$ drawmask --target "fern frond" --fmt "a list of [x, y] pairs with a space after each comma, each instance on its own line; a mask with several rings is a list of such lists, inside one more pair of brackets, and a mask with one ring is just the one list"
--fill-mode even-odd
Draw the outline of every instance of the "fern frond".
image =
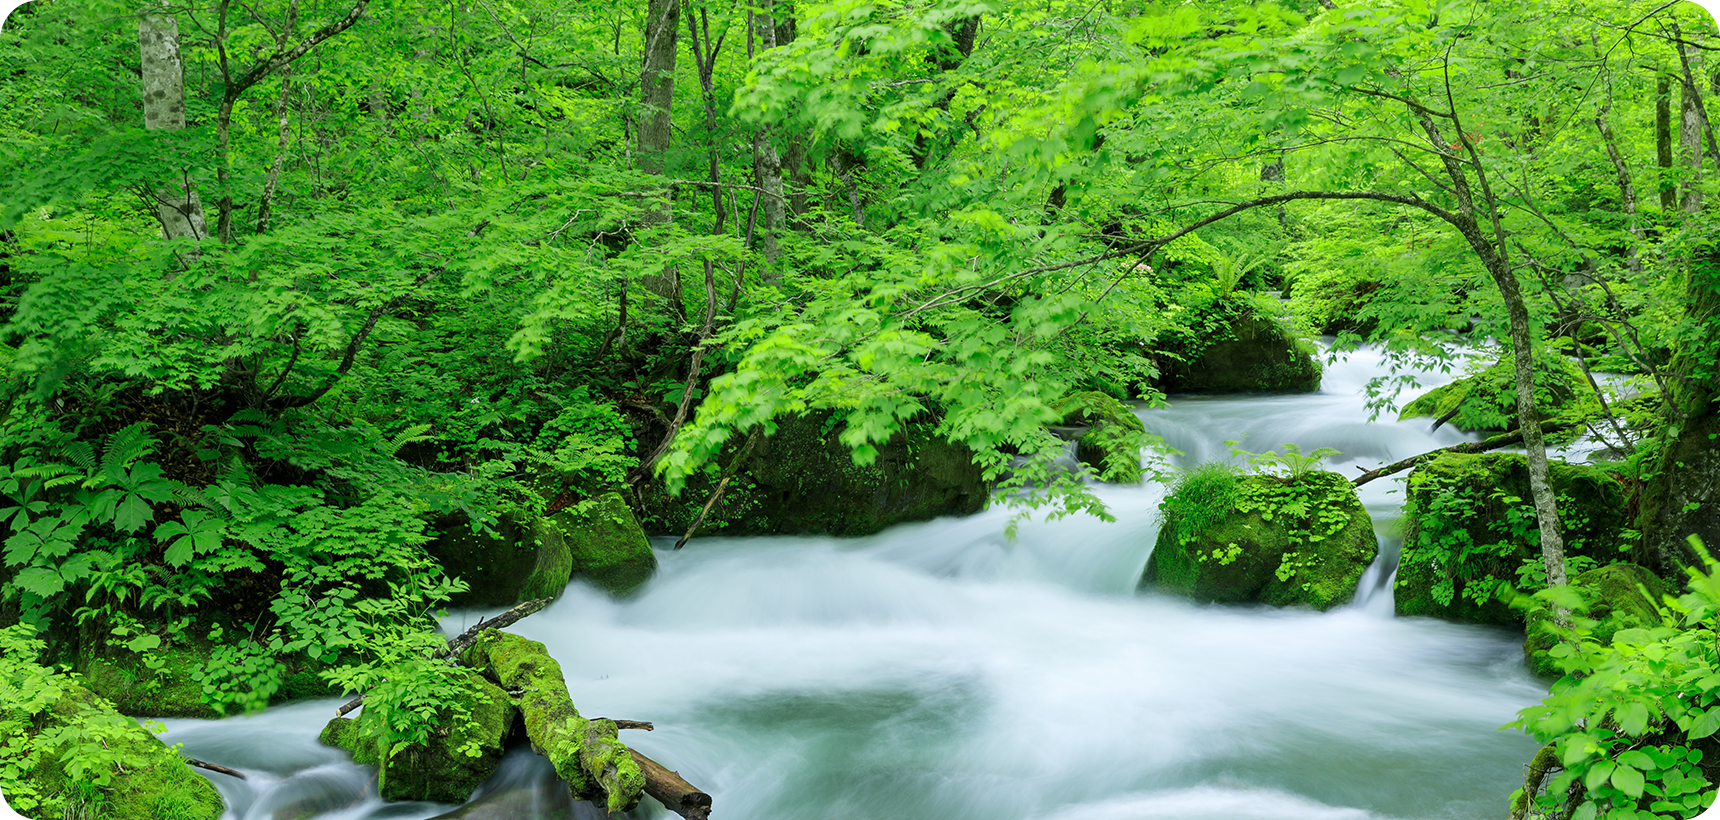
[[70, 457], [72, 461], [86, 473], [93, 473], [98, 465], [94, 449], [90, 442], [80, 440], [72, 443], [65, 448], [65, 453]]
[[230, 512], [213, 500], [200, 488], [190, 486], [176, 481], [172, 491], [175, 498], [183, 505], [189, 507], [198, 507], [212, 511], [219, 517], [223, 519], [230, 519]]
[[419, 441], [434, 439], [436, 437], [423, 434], [430, 429], [431, 425], [427, 423], [420, 423], [409, 427], [393, 438], [387, 445], [387, 454], [393, 458], [407, 444]]
[[109, 437], [103, 452], [101, 466], [103, 472], [110, 476], [117, 476], [130, 464], [149, 452], [158, 441], [144, 432], [146, 422], [138, 422], [116, 432]]

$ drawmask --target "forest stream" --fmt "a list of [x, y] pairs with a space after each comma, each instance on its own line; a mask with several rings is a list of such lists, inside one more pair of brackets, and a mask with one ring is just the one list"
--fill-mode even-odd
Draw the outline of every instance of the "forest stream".
[[[639, 595], [619, 602], [581, 584], [512, 630], [546, 644], [561, 664], [582, 714], [655, 722], [655, 732], [625, 731], [623, 739], [713, 795], [715, 817], [738, 820], [1361, 820], [1365, 818], [1498, 819], [1538, 744], [1505, 724], [1546, 693], [1523, 665], [1520, 633], [1391, 615], [1389, 573], [1398, 552], [1390, 536], [1401, 502], [1401, 481], [1384, 479], [1361, 488], [1382, 544], [1353, 604], [1327, 613], [1200, 605], [1135, 589], [1156, 537], [1161, 485], [1099, 487], [1117, 522], [1080, 517], [1025, 523], [1014, 541], [1005, 538], [1009, 509], [897, 527], [869, 538], [699, 538], [677, 553], [659, 540], [660, 571]], [[323, 818], [600, 817], [570, 804], [542, 759], [518, 749], [465, 808], [424, 803], [385, 804], [376, 796], [372, 770], [315, 740], [338, 700], [278, 706], [256, 716], [218, 721], [168, 720], [167, 744], [184, 743], [183, 754], [245, 770], [248, 781], [210, 773], [236, 820]], [[1366, 349], [1328, 367], [1321, 392], [1300, 395], [1173, 397], [1166, 409], [1138, 411], [1150, 429], [1183, 453], [1178, 466], [1224, 456], [1226, 439], [1258, 452], [1289, 443], [1342, 450], [1327, 467], [1347, 475], [1465, 439], [1449, 427], [1430, 434], [1428, 419], [1369, 422], [1363, 399], [1368, 378], [1388, 372], [1380, 355]], [[648, 797], [630, 817], [672, 817]], [[485, 613], [454, 612], [444, 625], [455, 632]]]

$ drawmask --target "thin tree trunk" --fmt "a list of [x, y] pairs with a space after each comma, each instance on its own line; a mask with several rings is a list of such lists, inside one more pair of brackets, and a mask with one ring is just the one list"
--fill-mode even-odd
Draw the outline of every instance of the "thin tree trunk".
[[[1639, 243], [1646, 237], [1640, 224], [1638, 212], [1638, 200], [1628, 163], [1619, 148], [1614, 134], [1607, 121], [1610, 106], [1597, 113], [1594, 121], [1614, 168], [1616, 181], [1620, 191], [1622, 209], [1627, 217], [1627, 229]], [[1633, 246], [1627, 251], [1627, 267], [1633, 274], [1643, 270], [1637, 247]]]
[[830, 157], [831, 168], [843, 186], [847, 196], [852, 217], [857, 227], [864, 227], [865, 219], [862, 197], [854, 177], [855, 167], [850, 155], [841, 148], [837, 148]]
[[[672, 119], [674, 80], [678, 47], [679, 0], [649, 0], [645, 26], [641, 73], [642, 110], [637, 128], [639, 144], [635, 160], [637, 169], [648, 174], [661, 175], [665, 173], [668, 151], [672, 142]], [[681, 313], [681, 291], [679, 273], [673, 265], [667, 265], [661, 272], [645, 276], [643, 282], [647, 289], [668, 301], [673, 312]], [[662, 225], [672, 221], [673, 189], [665, 193], [664, 199], [641, 216], [642, 226]]]
[[[782, 179], [782, 163], [772, 138], [771, 129], [762, 126], [754, 130], [753, 141], [755, 175], [762, 192], [763, 225], [759, 235], [759, 245], [768, 263], [761, 273], [761, 279], [767, 283], [776, 281], [780, 277], [776, 264], [779, 254], [778, 235], [784, 220], [785, 204]], [[763, 52], [776, 47], [776, 25], [772, 17], [774, 0], [765, 0], [762, 12], [755, 17], [755, 28]]]
[[1701, 183], [1703, 175], [1703, 153], [1701, 145], [1705, 117], [1698, 91], [1689, 78], [1689, 54], [1680, 56], [1685, 60], [1686, 75], [1681, 85], [1681, 107], [1678, 156], [1678, 163], [1683, 169], [1682, 178], [1681, 207], [1685, 213], [1695, 213], [1701, 209], [1702, 201]]
[[281, 90], [277, 100], [275, 113], [278, 121], [278, 136], [276, 153], [266, 177], [265, 183], [259, 202], [259, 208], [256, 232], [261, 235], [266, 232], [269, 226], [272, 202], [291, 139], [291, 123], [289, 101], [291, 84], [290, 79], [290, 69], [283, 69], [281, 77]]
[[[145, 127], [149, 130], [179, 131], [185, 128], [183, 69], [176, 19], [166, 15], [149, 15], [142, 18], [139, 25]], [[188, 239], [199, 242], [209, 237], [206, 222], [199, 196], [188, 169], [170, 169], [162, 173], [162, 181], [150, 190], [164, 239]], [[182, 255], [182, 260], [188, 263], [196, 259], [199, 252], [193, 248]]]
[[1678, 207], [1677, 189], [1674, 172], [1674, 158], [1671, 136], [1671, 87], [1670, 76], [1663, 71], [1657, 74], [1656, 80], [1655, 133], [1657, 164], [1659, 171], [1658, 193], [1663, 216], [1673, 213]]

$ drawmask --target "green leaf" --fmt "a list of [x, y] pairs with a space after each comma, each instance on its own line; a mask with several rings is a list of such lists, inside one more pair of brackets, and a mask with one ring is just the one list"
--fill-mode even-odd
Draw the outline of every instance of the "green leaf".
[[1713, 735], [1716, 731], [1720, 731], [1720, 707], [1707, 710], [1698, 716], [1689, 728], [1688, 737], [1693, 740], [1704, 738]]
[[1584, 784], [1587, 789], [1592, 791], [1605, 782], [1617, 766], [1613, 761], [1601, 761], [1589, 769], [1584, 778]]
[[37, 595], [44, 599], [50, 598], [64, 589], [64, 584], [59, 574], [53, 570], [40, 567], [31, 567], [21, 571], [14, 582], [23, 590]]
[[127, 648], [133, 652], [144, 652], [158, 648], [161, 644], [161, 637], [151, 634], [144, 634], [132, 639], [127, 644]]
[[1626, 734], [1633, 736], [1640, 736], [1646, 732], [1649, 718], [1649, 712], [1647, 706], [1639, 701], [1634, 701], [1616, 708], [1614, 712], [1615, 717]]
[[1638, 798], [1642, 796], [1644, 787], [1644, 778], [1642, 773], [1635, 769], [1625, 766], [1620, 766], [1614, 769], [1610, 779], [1611, 785], [1632, 798]]
[[1616, 758], [1619, 764], [1637, 769], [1641, 771], [1651, 771], [1657, 768], [1652, 758], [1641, 750], [1633, 749], [1622, 753]]

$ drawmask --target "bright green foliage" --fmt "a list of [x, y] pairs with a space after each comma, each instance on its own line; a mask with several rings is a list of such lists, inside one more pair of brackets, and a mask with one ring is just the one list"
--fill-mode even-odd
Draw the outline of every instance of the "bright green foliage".
[[[1517, 595], [1543, 588], [1546, 576], [1538, 547], [1538, 527], [1528, 497], [1526, 461], [1520, 454], [1445, 454], [1419, 466], [1410, 474], [1405, 509], [1409, 524], [1396, 583], [1397, 612], [1404, 615], [1433, 615], [1467, 621], [1514, 623], [1520, 620], [1507, 606]], [[1601, 468], [1553, 462], [1551, 479], [1566, 539], [1568, 570], [1573, 576], [1597, 565], [1625, 559], [1634, 542], [1625, 515], [1624, 487]]]
[[[1720, 566], [1696, 544], [1706, 568], [1689, 570], [1688, 592], [1675, 598], [1666, 595], [1657, 623], [1647, 628], [1624, 629], [1612, 634], [1610, 643], [1595, 640], [1593, 620], [1577, 616], [1559, 644], [1547, 652], [1564, 674], [1542, 704], [1522, 710], [1514, 724], [1539, 740], [1552, 743], [1563, 771], [1553, 778], [1537, 801], [1549, 810], [1574, 811], [1573, 817], [1619, 820], [1626, 818], [1687, 818], [1697, 815], [1711, 803], [1716, 761], [1703, 750], [1704, 740], [1720, 732], [1720, 679], [1715, 637], [1720, 619]], [[1536, 593], [1548, 605], [1559, 604], [1582, 612], [1582, 599], [1564, 587]]]
[[167, 816], [212, 820], [223, 813], [222, 801], [208, 781], [197, 775], [150, 733], [162, 731], [160, 724], [139, 725], [84, 688], [75, 678], [35, 663], [45, 645], [26, 624], [0, 629], [0, 790], [14, 809], [37, 817], [96, 816], [130, 820]]

